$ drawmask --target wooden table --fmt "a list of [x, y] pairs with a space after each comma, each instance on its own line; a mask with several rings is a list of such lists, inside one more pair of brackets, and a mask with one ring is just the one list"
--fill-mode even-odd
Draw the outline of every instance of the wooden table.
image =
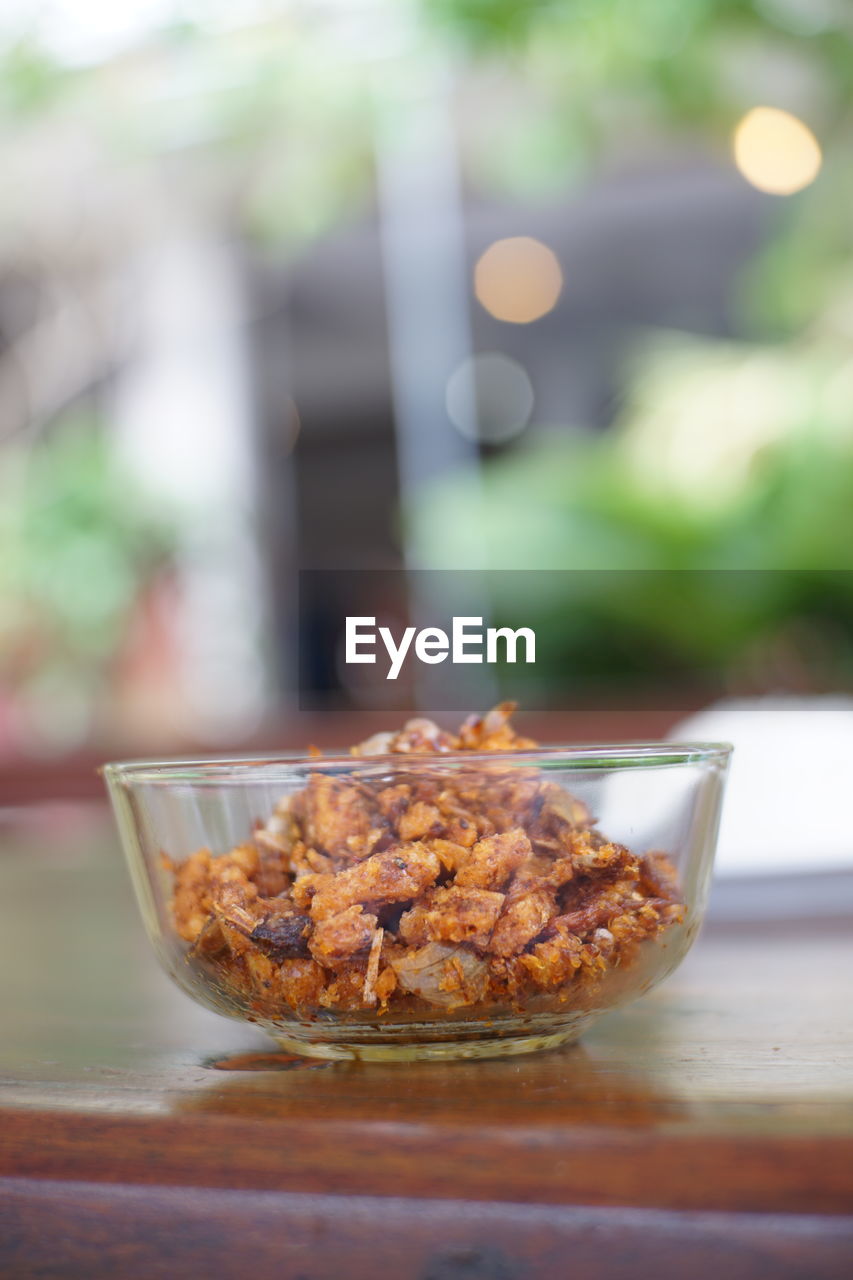
[[161, 1277], [386, 1277], [390, 1280], [517, 1280], [544, 1277], [627, 1278], [853, 1276], [853, 935], [838, 910], [811, 920], [710, 925], [679, 972], [655, 993], [598, 1023], [579, 1046], [538, 1056], [482, 1063], [386, 1065], [316, 1063], [280, 1057], [260, 1034], [197, 1008], [160, 974], [142, 933], [109, 819], [100, 807], [46, 806], [0, 819], [0, 1276]]

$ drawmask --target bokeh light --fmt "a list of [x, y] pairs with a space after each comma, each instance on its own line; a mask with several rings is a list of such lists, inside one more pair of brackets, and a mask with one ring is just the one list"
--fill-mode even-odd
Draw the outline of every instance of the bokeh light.
[[463, 436], [478, 442], [496, 444], [510, 439], [522, 431], [529, 421], [534, 402], [534, 392], [526, 371], [519, 362], [498, 353], [483, 353], [463, 361], [449, 378], [446, 389], [446, 407], [450, 419]]
[[801, 120], [784, 110], [764, 106], [751, 109], [736, 126], [733, 141], [735, 162], [743, 177], [758, 190], [775, 195], [791, 195], [803, 189], [816, 179], [822, 163], [821, 149], [813, 133]]
[[529, 323], [545, 315], [553, 309], [562, 291], [563, 277], [557, 257], [549, 247], [534, 238], [524, 236], [506, 238], [494, 242], [480, 257], [475, 266], [474, 283], [476, 297], [487, 312], [499, 320], [520, 324]]

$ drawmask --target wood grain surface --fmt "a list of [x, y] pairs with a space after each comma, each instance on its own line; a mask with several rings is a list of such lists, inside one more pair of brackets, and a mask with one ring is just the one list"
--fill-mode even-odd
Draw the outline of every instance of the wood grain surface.
[[552, 1276], [728, 1276], [838, 1277], [853, 1274], [853, 932], [831, 905], [809, 918], [709, 926], [680, 970], [662, 988], [595, 1025], [578, 1046], [537, 1056], [477, 1063], [337, 1064], [287, 1058], [254, 1029], [199, 1010], [159, 972], [142, 932], [108, 817], [102, 807], [42, 806], [0, 822], [0, 1276], [393, 1276], [456, 1280]]

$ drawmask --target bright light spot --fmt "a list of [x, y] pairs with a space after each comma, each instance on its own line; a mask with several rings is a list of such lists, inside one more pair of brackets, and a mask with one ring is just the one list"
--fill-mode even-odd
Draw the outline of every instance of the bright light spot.
[[448, 415], [461, 434], [471, 440], [492, 444], [504, 442], [521, 432], [529, 420], [534, 405], [534, 393], [529, 377], [521, 364], [505, 356], [495, 353], [486, 353], [464, 360], [449, 378], [446, 389], [446, 403]]
[[760, 191], [777, 195], [790, 195], [803, 189], [815, 179], [821, 167], [822, 153], [816, 138], [807, 125], [786, 111], [768, 107], [757, 107], [747, 113], [736, 127], [733, 140], [735, 162], [743, 177]]
[[475, 266], [474, 279], [475, 294], [482, 306], [494, 317], [503, 321], [521, 324], [530, 323], [551, 311], [559, 298], [563, 284], [562, 272], [556, 256], [548, 246], [530, 237], [513, 237], [496, 241], [482, 255]]

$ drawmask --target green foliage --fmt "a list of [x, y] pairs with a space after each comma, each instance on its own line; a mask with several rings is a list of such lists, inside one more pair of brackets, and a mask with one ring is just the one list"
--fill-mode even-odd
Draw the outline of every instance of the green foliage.
[[74, 77], [30, 39], [22, 37], [0, 52], [0, 120], [5, 116], [15, 119], [35, 114], [47, 108], [62, 97]]
[[814, 629], [825, 670], [853, 674], [853, 368], [846, 343], [824, 337], [767, 349], [669, 339], [644, 349], [624, 418], [606, 436], [575, 432], [547, 435], [486, 465], [480, 482], [458, 476], [436, 488], [410, 513], [410, 526], [425, 566], [529, 571], [490, 578], [517, 625], [520, 610], [541, 639], [536, 678], [561, 684], [563, 677], [616, 680], [705, 672], [718, 678], [763, 645], [812, 643]]
[[0, 52], [0, 120], [3, 106], [10, 131], [22, 116], [61, 114], [68, 101], [115, 146], [155, 162], [180, 152], [187, 162], [169, 170], [192, 193], [200, 188], [218, 193], [230, 215], [252, 234], [288, 245], [320, 234], [373, 197], [372, 151], [379, 120], [393, 119], [401, 104], [395, 89], [417, 80], [419, 67], [451, 66], [476, 123], [472, 131], [460, 115], [460, 142], [467, 175], [488, 191], [524, 197], [572, 186], [613, 149], [623, 155], [656, 136], [685, 136], [727, 155], [732, 125], [770, 86], [792, 84], [824, 146], [847, 145], [853, 84], [853, 30], [842, 5], [829, 0], [418, 0], [401, 23], [399, 37], [385, 31], [371, 10], [343, 25], [288, 6], [259, 27], [224, 26], [203, 20], [152, 30], [143, 50], [127, 56], [120, 85], [112, 66], [71, 69], [60, 66], [27, 31]]
[[527, 4], [514, 0], [424, 0], [423, 9], [439, 28], [445, 28], [470, 48], [480, 50], [517, 45], [527, 38], [533, 26], [556, 7], [553, 0], [529, 0]]
[[90, 688], [93, 696], [117, 647], [134, 602], [150, 574], [169, 557], [175, 536], [167, 521], [146, 509], [129, 478], [116, 464], [100, 430], [94, 423], [83, 420], [63, 423], [26, 453], [8, 448], [0, 457], [0, 490], [3, 496], [0, 521], [0, 679], [5, 675], [19, 683]]

